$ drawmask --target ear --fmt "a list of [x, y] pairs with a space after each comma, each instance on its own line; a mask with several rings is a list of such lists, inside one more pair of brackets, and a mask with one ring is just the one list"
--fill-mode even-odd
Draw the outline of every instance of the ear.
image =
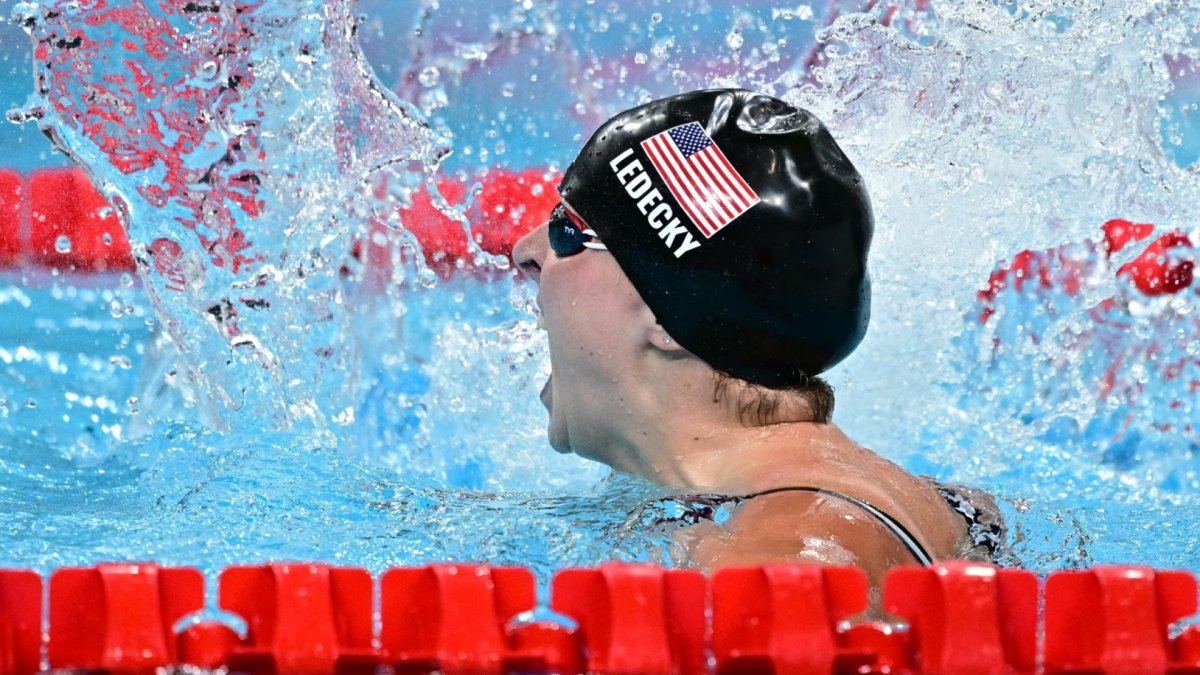
[[656, 323], [647, 331], [646, 340], [651, 346], [665, 352], [686, 351], [678, 342], [674, 340], [660, 324]]

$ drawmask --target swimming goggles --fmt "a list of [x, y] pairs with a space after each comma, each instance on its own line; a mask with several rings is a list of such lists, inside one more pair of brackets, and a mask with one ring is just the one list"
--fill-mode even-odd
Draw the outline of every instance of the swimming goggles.
[[606, 246], [598, 240], [596, 233], [591, 229], [584, 227], [582, 223], [560, 203], [551, 212], [548, 224], [548, 232], [550, 247], [559, 257], [568, 257], [580, 253], [586, 248], [596, 250], [607, 250]]

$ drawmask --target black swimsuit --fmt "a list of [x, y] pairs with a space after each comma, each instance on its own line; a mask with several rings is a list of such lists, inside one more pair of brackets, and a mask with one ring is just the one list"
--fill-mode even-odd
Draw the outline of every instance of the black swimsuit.
[[[716, 521], [717, 509], [725, 505], [736, 506], [748, 500], [766, 495], [792, 491], [814, 493], [846, 501], [866, 511], [898, 538], [921, 565], [928, 566], [933, 563], [933, 558], [908, 529], [894, 517], [863, 500], [831, 490], [807, 486], [790, 486], [776, 488], [746, 495], [699, 495], [684, 497], [670, 497], [652, 502], [660, 504], [669, 502], [687, 506], [679, 515], [656, 518], [652, 524], [660, 525], [672, 522], [682, 522], [691, 525], [704, 521]], [[987, 560], [995, 559], [1003, 540], [1003, 528], [997, 516], [977, 506], [963, 490], [934, 482], [935, 487], [950, 509], [961, 515], [966, 521], [968, 528], [963, 554], [967, 555], [966, 551], [979, 550], [981, 555], [973, 556]]]

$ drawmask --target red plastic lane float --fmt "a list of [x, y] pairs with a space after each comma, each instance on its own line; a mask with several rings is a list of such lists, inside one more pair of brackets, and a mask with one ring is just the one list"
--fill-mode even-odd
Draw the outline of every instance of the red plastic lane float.
[[481, 675], [510, 672], [582, 672], [582, 658], [573, 632], [558, 624], [539, 622], [513, 624], [517, 617], [536, 608], [536, 584], [531, 572], [522, 568], [442, 564], [424, 568], [391, 569], [380, 578], [382, 627], [380, 637], [380, 660], [398, 672], [439, 670], [447, 675]]
[[24, 192], [25, 188], [23, 176], [17, 172], [9, 170], [0, 170], [0, 268], [16, 266], [22, 262], [24, 218], [25, 205]]
[[43, 266], [92, 271], [127, 271], [133, 269], [128, 241], [112, 206], [95, 189], [83, 173], [75, 170], [41, 170], [33, 173], [29, 181], [30, 210], [29, 223], [29, 252], [33, 261]]
[[0, 675], [32, 673], [40, 669], [42, 639], [42, 580], [35, 572], [20, 570], [0, 570]]
[[1002, 675], [1009, 673], [1034, 673], [1036, 662], [1038, 579], [1032, 572], [949, 561], [932, 567], [896, 570], [889, 578], [885, 590], [884, 605], [889, 612], [905, 619], [910, 626], [909, 643], [914, 666], [920, 672], [945, 674], [970, 673]]
[[182, 662], [173, 627], [178, 620], [204, 608], [203, 578], [198, 570], [187, 568], [164, 568], [143, 564], [104, 564], [91, 569], [69, 568], [57, 570], [50, 578], [50, 634], [48, 660], [52, 669], [100, 670], [125, 673], [152, 673], [158, 668]]
[[587, 657], [586, 672], [660, 674], [705, 672], [706, 623], [705, 618], [707, 583], [702, 573], [685, 570], [667, 570], [651, 565], [608, 564], [594, 570], [565, 570], [555, 575], [551, 593], [553, 609], [577, 621]]
[[[1189, 287], [1192, 283], [1195, 262], [1191, 260], [1172, 260], [1168, 253], [1173, 249], [1190, 249], [1194, 245], [1183, 231], [1175, 230], [1160, 236], [1152, 242], [1133, 260], [1118, 268], [1117, 275], [1129, 281], [1142, 293], [1148, 296], [1157, 296], [1177, 293]], [[1145, 240], [1154, 234], [1156, 226], [1146, 223], [1133, 223], [1123, 220], [1110, 220], [1103, 225], [1105, 252], [1110, 258], [1132, 242]]]
[[1059, 573], [1048, 578], [1045, 591], [1045, 644], [1044, 665], [1046, 673], [1093, 673], [1120, 674], [1200, 672], [1196, 654], [1183, 648], [1195, 649], [1195, 633], [1186, 641], [1169, 641], [1167, 634], [1170, 625], [1197, 612], [1197, 581], [1190, 573], [1153, 570], [1149, 568], [1123, 567]]
[[[491, 169], [472, 181], [480, 183], [480, 190], [465, 213], [476, 245], [484, 252], [510, 258], [514, 246], [521, 237], [544, 222], [558, 200], [556, 188], [561, 175], [539, 168], [521, 170]], [[466, 231], [461, 223], [437, 208], [428, 189], [421, 189], [412, 194], [410, 206], [397, 210], [398, 221], [421, 243], [427, 264], [443, 278], [460, 271], [472, 271], [474, 267]], [[375, 288], [390, 282], [394, 255], [403, 243], [403, 237], [387, 223], [372, 222], [366, 239], [353, 243], [352, 254], [366, 265], [363, 281]], [[448, 204], [461, 205], [466, 198], [467, 184], [459, 180], [445, 178], [437, 182], [437, 191]], [[381, 198], [386, 186], [382, 184], [376, 187]]]
[[[26, 264], [77, 272], [133, 271], [134, 265], [128, 241], [113, 209], [82, 172], [74, 169], [41, 169], [27, 176], [15, 171], [0, 170], [0, 269]], [[557, 199], [558, 174], [539, 168], [519, 170], [491, 169], [472, 180], [482, 186], [466, 213], [476, 244], [485, 252], [509, 257], [516, 240], [542, 223]], [[415, 191], [410, 206], [398, 209], [398, 220], [421, 242], [428, 264], [444, 277], [473, 266], [463, 225], [438, 209], [428, 189]], [[364, 242], [354, 244], [355, 255], [369, 261], [368, 274], [373, 278], [388, 280], [394, 251], [402, 240], [390, 226], [375, 222]], [[467, 183], [449, 178], [437, 182], [438, 192], [450, 204], [462, 204], [467, 194]], [[165, 243], [179, 247], [173, 242], [161, 239], [150, 247]]]
[[862, 654], [851, 645], [840, 645], [837, 631], [840, 622], [864, 611], [867, 606], [867, 579], [861, 570], [846, 568], [825, 568], [810, 566], [769, 565], [761, 568], [721, 570], [714, 575], [712, 586], [712, 649], [718, 671], [724, 673], [802, 672], [831, 672], [839, 664], [844, 671], [850, 664], [866, 665], [875, 660], [868, 654]]
[[372, 644], [373, 579], [365, 569], [335, 568], [313, 564], [279, 564], [259, 567], [236, 567], [225, 570], [220, 576], [220, 607], [244, 618], [247, 624], [247, 638], [229, 653], [224, 662], [234, 671], [292, 673], [373, 672], [376, 660]]
[[[869, 597], [865, 578], [859, 569], [781, 565], [721, 570], [710, 580], [697, 572], [637, 564], [607, 564], [598, 568], [561, 570], [553, 579], [549, 605], [578, 623], [577, 628], [520, 619], [537, 604], [533, 574], [521, 568], [445, 564], [388, 570], [380, 578], [379, 632], [374, 631], [375, 582], [365, 570], [306, 563], [229, 568], [220, 577], [220, 606], [244, 619], [248, 633], [242, 638], [222, 622], [196, 620], [178, 633], [173, 629], [204, 608], [203, 580], [198, 570], [139, 564], [108, 564], [86, 569], [61, 569], [51, 575], [47, 655], [50, 667], [133, 675], [175, 665], [221, 667], [252, 674], [325, 675], [378, 672], [486, 675], [509, 673], [617, 673], [647, 675], [687, 675], [749, 673], [860, 675], [1091, 674], [1200, 674], [1200, 628], [1192, 627], [1172, 638], [1171, 625], [1197, 611], [1197, 583], [1192, 573], [1135, 567], [1103, 567], [1050, 574], [1042, 590], [1034, 573], [966, 562], [946, 562], [927, 568], [894, 569], [883, 585], [883, 607], [905, 625], [859, 620]], [[43, 644], [40, 578], [31, 571], [0, 571], [0, 675], [31, 675], [39, 670]]]

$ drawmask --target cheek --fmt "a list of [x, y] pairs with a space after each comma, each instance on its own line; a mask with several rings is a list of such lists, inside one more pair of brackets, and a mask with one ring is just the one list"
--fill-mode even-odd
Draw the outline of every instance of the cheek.
[[570, 388], [589, 366], [588, 352], [594, 352], [595, 328], [590, 322], [589, 301], [585, 293], [584, 285], [578, 282], [579, 275], [568, 269], [553, 269], [548, 266], [543, 272], [540, 300], [548, 335], [552, 367], [557, 376], [555, 384], [561, 394], [568, 393], [560, 388]]
[[575, 330], [580, 326], [586, 324], [597, 303], [603, 301], [603, 287], [595, 281], [595, 276], [586, 264], [579, 264], [573, 259], [555, 261], [544, 268], [541, 279], [540, 298], [548, 327], [552, 330]]
[[554, 338], [571, 329], [572, 320], [578, 309], [578, 290], [575, 286], [573, 275], [567, 270], [547, 266], [542, 273], [539, 300], [551, 338]]
[[541, 301], [551, 339], [552, 354], [563, 359], [573, 359], [578, 355], [591, 359], [616, 356], [632, 347], [636, 332], [634, 325], [644, 305], [614, 263], [605, 260], [579, 261], [578, 265], [564, 266], [577, 261], [559, 261], [559, 265], [547, 265], [542, 274]]

